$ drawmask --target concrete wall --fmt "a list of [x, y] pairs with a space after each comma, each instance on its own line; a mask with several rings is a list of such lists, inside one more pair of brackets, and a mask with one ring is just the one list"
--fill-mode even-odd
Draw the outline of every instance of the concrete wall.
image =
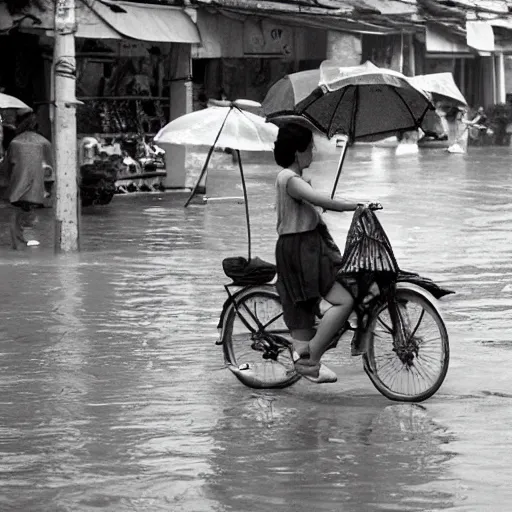
[[345, 66], [355, 66], [361, 64], [362, 50], [362, 42], [360, 36], [336, 31], [327, 31], [327, 39], [326, 58], [343, 62]]
[[326, 44], [326, 31], [310, 28], [302, 28], [255, 17], [244, 19], [230, 18], [200, 10], [197, 17], [197, 25], [201, 36], [202, 44], [194, 46], [192, 50], [192, 58], [200, 59], [261, 57], [262, 58], [283, 58], [291, 60], [308, 60], [325, 58]]
[[[170, 83], [170, 96], [171, 100], [170, 109], [170, 119], [172, 120], [192, 111], [192, 84], [189, 78], [191, 75], [191, 45], [185, 44], [175, 44], [173, 47], [173, 75], [176, 79]], [[164, 185], [167, 188], [172, 188], [177, 189], [186, 187], [186, 166], [187, 150], [185, 146], [179, 145], [167, 145], [163, 148], [166, 152], [165, 159], [167, 175]]]

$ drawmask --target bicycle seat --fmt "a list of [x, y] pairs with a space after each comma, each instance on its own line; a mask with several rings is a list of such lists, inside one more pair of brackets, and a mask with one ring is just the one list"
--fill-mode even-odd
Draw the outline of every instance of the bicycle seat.
[[257, 257], [251, 258], [249, 262], [245, 257], [231, 257], [223, 259], [222, 263], [224, 272], [233, 282], [233, 284], [244, 286], [249, 285], [259, 285], [267, 283], [274, 279], [276, 272], [276, 266]]

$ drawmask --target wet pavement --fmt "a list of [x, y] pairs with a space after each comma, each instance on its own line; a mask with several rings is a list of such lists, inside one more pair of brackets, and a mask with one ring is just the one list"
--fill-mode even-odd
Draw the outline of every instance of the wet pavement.
[[[80, 255], [53, 255], [51, 210], [42, 210], [35, 232], [42, 245], [19, 254], [9, 250], [4, 209], [0, 209], [0, 512], [163, 511], [182, 512], [438, 511], [509, 511], [512, 498], [512, 431], [512, 262], [512, 178], [509, 148], [471, 149], [468, 155], [450, 155], [440, 150], [421, 150], [418, 155], [395, 157], [392, 150], [360, 146], [350, 150], [338, 192], [354, 199], [379, 199], [386, 207], [379, 215], [402, 268], [419, 272], [458, 292], [441, 301], [451, 340], [451, 364], [445, 383], [434, 397], [420, 405], [392, 403], [378, 394], [363, 371], [360, 358], [350, 358], [348, 345], [341, 345], [326, 357], [339, 376], [337, 384], [316, 386], [303, 381], [283, 391], [256, 391], [243, 387], [223, 366], [221, 349], [215, 345], [217, 320], [224, 299], [222, 258], [247, 253], [243, 207], [229, 204], [182, 206], [187, 196], [179, 193], [116, 196], [110, 205], [82, 211]], [[246, 165], [251, 207], [254, 254], [272, 261], [275, 239], [273, 203], [274, 167]], [[335, 155], [322, 151], [310, 172], [315, 185], [328, 190], [336, 166]], [[209, 190], [229, 195], [240, 192], [229, 164], [210, 176]], [[325, 219], [342, 247], [351, 215], [328, 213]]]

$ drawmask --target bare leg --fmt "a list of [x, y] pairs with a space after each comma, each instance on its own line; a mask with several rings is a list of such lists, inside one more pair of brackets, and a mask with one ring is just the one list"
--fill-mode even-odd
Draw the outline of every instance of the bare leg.
[[333, 305], [324, 315], [319, 325], [316, 333], [309, 343], [310, 353], [310, 363], [319, 363], [322, 356], [331, 343], [334, 336], [346, 322], [353, 309], [353, 299], [349, 292], [340, 284], [336, 282], [324, 298]]
[[316, 330], [314, 329], [297, 329], [289, 331], [293, 339], [293, 346], [295, 351], [301, 356], [306, 356], [310, 351], [309, 345], [309, 341], [314, 337]]

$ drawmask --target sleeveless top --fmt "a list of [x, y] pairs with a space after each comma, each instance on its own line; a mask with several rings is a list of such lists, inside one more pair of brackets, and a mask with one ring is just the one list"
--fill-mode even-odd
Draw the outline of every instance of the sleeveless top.
[[276, 200], [277, 222], [277, 233], [281, 235], [306, 232], [314, 230], [321, 220], [320, 216], [314, 206], [306, 201], [298, 200], [288, 194], [287, 187], [288, 181], [292, 178], [302, 179], [299, 175], [288, 169], [284, 169], [278, 175], [276, 181]]

